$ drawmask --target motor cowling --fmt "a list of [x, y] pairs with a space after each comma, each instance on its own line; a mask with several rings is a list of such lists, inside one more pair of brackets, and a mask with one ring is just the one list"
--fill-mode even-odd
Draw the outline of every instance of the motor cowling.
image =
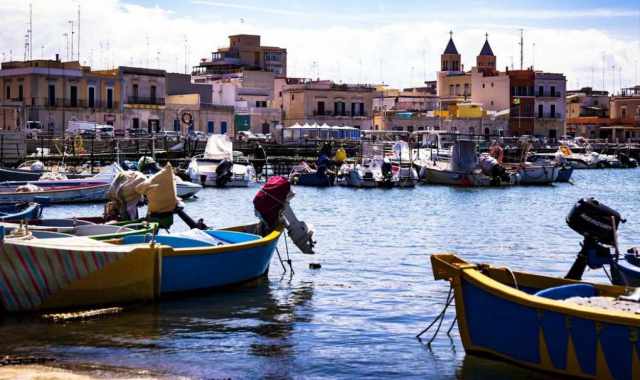
[[289, 204], [289, 200], [295, 195], [291, 190], [291, 184], [285, 177], [277, 176], [273, 176], [267, 181], [258, 192], [254, 198], [253, 202], [256, 214], [268, 229], [272, 230], [280, 226], [284, 226], [287, 230], [294, 243], [303, 253], [313, 254], [313, 248], [315, 244], [313, 237], [314, 232], [313, 227], [298, 219]]
[[228, 183], [232, 179], [233, 173], [232, 171], [233, 167], [233, 162], [229, 161], [225, 159], [221, 161], [215, 170], [216, 174], [216, 187], [222, 187]]
[[616, 240], [616, 232], [620, 223], [625, 221], [618, 212], [607, 206], [602, 204], [593, 198], [583, 198], [576, 203], [568, 215], [566, 219], [568, 226], [578, 233], [586, 238], [592, 239], [603, 244], [613, 246]]

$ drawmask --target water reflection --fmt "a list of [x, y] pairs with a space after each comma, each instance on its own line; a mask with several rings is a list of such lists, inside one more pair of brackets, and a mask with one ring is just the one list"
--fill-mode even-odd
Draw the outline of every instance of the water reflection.
[[460, 380], [484, 380], [488, 379], [497, 380], [554, 380], [558, 378], [555, 376], [530, 370], [507, 363], [489, 358], [473, 355], [466, 355], [463, 360], [461, 368], [456, 372], [456, 378]]

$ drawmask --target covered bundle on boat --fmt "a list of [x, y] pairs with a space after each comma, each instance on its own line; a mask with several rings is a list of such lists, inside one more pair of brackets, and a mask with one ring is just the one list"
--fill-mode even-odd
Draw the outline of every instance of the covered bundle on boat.
[[478, 160], [476, 150], [476, 145], [473, 141], [465, 140], [456, 140], [452, 148], [452, 157], [450, 163], [450, 169], [453, 171], [468, 173], [474, 170], [478, 165]]

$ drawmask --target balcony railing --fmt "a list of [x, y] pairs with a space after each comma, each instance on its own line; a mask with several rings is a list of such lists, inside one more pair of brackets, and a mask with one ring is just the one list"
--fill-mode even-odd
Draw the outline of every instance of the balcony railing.
[[552, 92], [547, 92], [539, 93], [539, 92], [535, 94], [537, 95], [535, 96], [539, 97], [558, 98], [562, 95], [561, 94], [557, 92], [551, 93]]
[[549, 119], [557, 119], [561, 118], [561, 114], [559, 113], [553, 113], [547, 112], [549, 113], [537, 114], [536, 113], [536, 117], [540, 119], [540, 118]]
[[313, 116], [321, 116], [342, 117], [367, 117], [367, 116], [366, 112], [362, 114], [358, 112], [352, 113], [350, 111], [338, 112], [326, 111], [320, 112], [316, 110], [313, 111]]
[[53, 99], [45, 98], [35, 98], [35, 102], [32, 106], [56, 107], [63, 108], [78, 108], [101, 109], [115, 109], [119, 107], [118, 102], [112, 101], [110, 105], [106, 100], [94, 100], [91, 104], [88, 99], [77, 99], [73, 102], [72, 99], [64, 98], [57, 98]]
[[127, 103], [130, 104], [151, 105], [165, 105], [165, 98], [153, 97], [128, 96]]

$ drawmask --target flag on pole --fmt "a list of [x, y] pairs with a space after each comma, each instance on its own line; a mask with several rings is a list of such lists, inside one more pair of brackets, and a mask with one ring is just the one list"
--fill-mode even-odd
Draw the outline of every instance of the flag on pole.
[[519, 105], [520, 103], [520, 98], [513, 98], [513, 104], [515, 105]]

